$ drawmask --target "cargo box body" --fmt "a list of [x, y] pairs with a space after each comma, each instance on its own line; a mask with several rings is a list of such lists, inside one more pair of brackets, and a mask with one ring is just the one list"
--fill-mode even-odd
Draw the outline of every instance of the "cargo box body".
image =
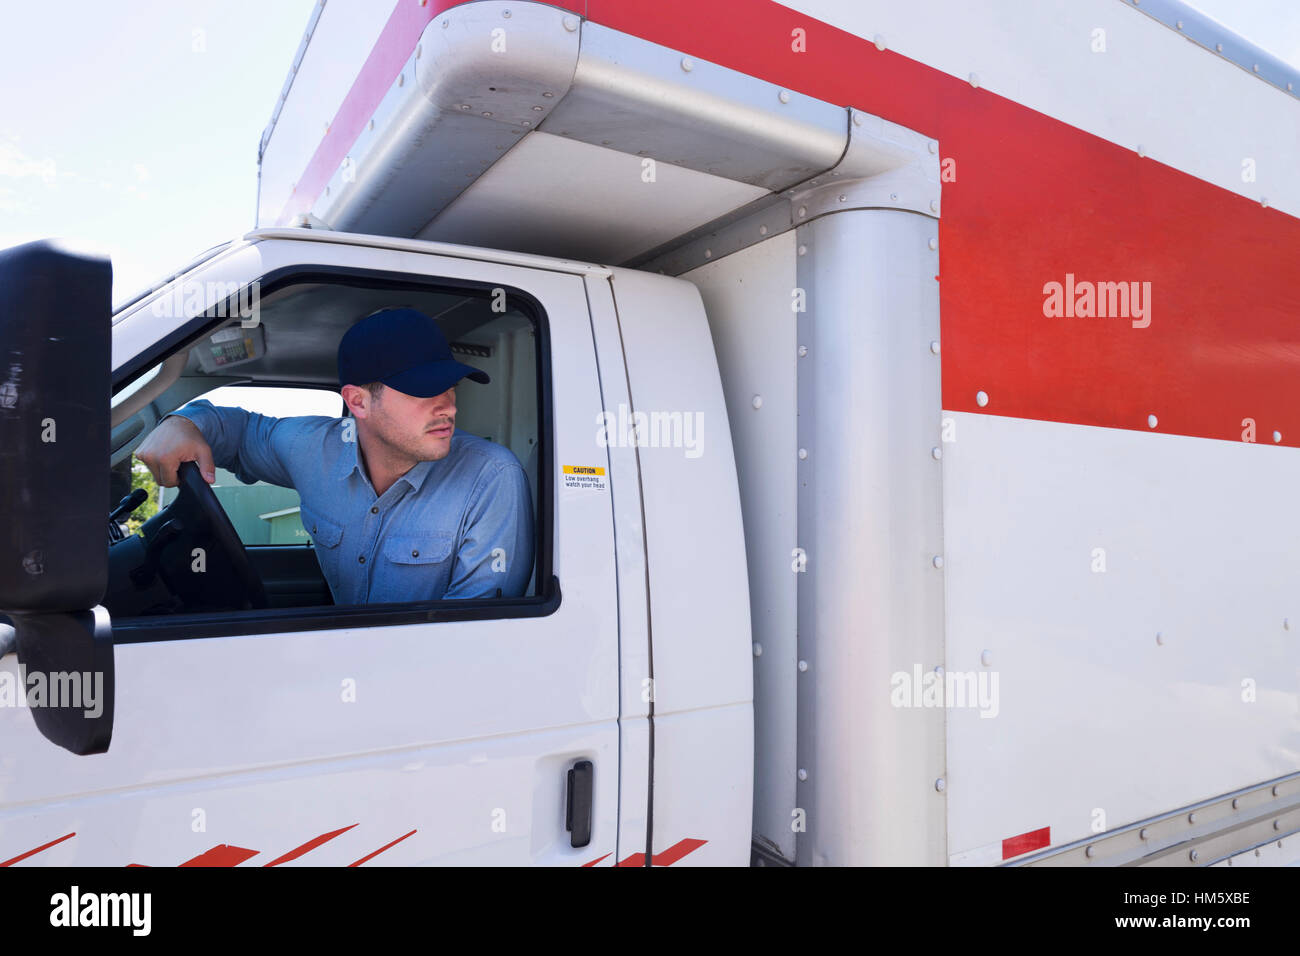
[[[327, 225], [581, 258], [684, 276], [702, 289], [727, 398], [744, 507], [755, 653], [755, 838], [778, 858], [803, 862], [991, 863], [1082, 841], [1214, 797], [1294, 775], [1300, 765], [1296, 701], [1300, 512], [1290, 491], [1300, 479], [1300, 307], [1293, 263], [1300, 239], [1300, 126], [1295, 71], [1180, 4], [1075, 3], [611, 2], [398, 5], [389, 18], [330, 0], [263, 148], [262, 221], [286, 223], [306, 213]], [[323, 81], [340, 56], [367, 85]], [[280, 135], [287, 115], [320, 132], [302, 141]]]

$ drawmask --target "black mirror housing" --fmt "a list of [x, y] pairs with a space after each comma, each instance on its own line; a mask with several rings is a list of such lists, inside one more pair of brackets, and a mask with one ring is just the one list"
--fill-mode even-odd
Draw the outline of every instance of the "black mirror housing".
[[107, 584], [106, 516], [108, 508], [109, 409], [111, 394], [111, 265], [105, 258], [72, 251], [53, 241], [39, 241], [0, 251], [0, 489], [0, 524], [6, 529], [6, 547], [0, 557], [0, 610], [33, 612], [82, 611], [102, 603]]
[[23, 692], [28, 694], [30, 709], [38, 730], [52, 742], [80, 756], [107, 752], [112, 738], [115, 694], [114, 650], [109, 615], [102, 606], [87, 611], [12, 615], [21, 673], [29, 678]]
[[111, 267], [108, 258], [76, 251], [54, 241], [39, 241], [0, 251], [0, 523], [6, 531], [0, 557], [0, 608], [12, 619], [13, 635], [4, 634], [4, 650], [16, 649], [25, 680], [53, 692], [28, 694], [37, 729], [51, 741], [78, 755], [107, 751], [112, 735], [114, 703], [114, 657], [110, 617], [101, 605], [108, 583], [106, 519], [109, 508], [109, 433], [111, 386]]

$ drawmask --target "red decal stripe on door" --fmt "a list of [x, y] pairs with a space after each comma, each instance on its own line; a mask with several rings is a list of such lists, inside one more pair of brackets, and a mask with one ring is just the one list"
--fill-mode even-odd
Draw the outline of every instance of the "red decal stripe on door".
[[258, 854], [258, 851], [231, 845], [219, 845], [179, 865], [181, 867], [233, 867]]
[[664, 851], [654, 856], [652, 860], [652, 865], [667, 866], [671, 865], [703, 845], [708, 841], [689, 838], [681, 841]]
[[418, 830], [413, 830], [347, 866], [351, 867], [356, 867], [382, 853], [416, 833]]
[[1002, 856], [1004, 860], [1050, 845], [1050, 827], [1046, 827], [1002, 840]]
[[76, 832], [74, 831], [41, 846], [35, 848], [5, 861], [0, 862], [0, 868], [8, 867], [15, 863], [39, 853], [62, 842], [75, 836]]
[[[682, 840], [665, 850], [654, 855], [651, 862], [652, 866], [669, 866], [705, 844], [706, 840], [688, 838]], [[643, 867], [645, 863], [645, 854], [639, 852], [631, 855], [616, 865], [620, 867]]]
[[357, 823], [321, 835], [278, 857], [265, 865], [267, 867], [273, 867], [295, 859], [357, 826]]

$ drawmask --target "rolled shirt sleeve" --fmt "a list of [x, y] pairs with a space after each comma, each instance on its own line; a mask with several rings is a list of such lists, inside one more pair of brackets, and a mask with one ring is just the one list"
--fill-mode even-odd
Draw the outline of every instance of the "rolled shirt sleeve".
[[287, 488], [295, 488], [290, 471], [295, 441], [302, 432], [303, 418], [271, 418], [236, 407], [215, 406], [206, 400], [196, 400], [170, 414], [189, 419], [199, 430], [211, 448], [216, 465], [233, 473], [244, 483], [250, 484], [260, 480]]

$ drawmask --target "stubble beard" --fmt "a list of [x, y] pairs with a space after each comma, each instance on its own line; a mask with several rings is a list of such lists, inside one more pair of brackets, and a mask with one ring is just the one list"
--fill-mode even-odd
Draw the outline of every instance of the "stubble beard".
[[[444, 439], [434, 439], [424, 430], [431, 423], [422, 423], [420, 433], [416, 435], [397, 427], [389, 417], [383, 416], [381, 428], [376, 429], [377, 435], [383, 449], [390, 461], [408, 464], [412, 467], [419, 462], [439, 460], [447, 456], [450, 450], [451, 435]], [[450, 423], [454, 432], [454, 418]]]

